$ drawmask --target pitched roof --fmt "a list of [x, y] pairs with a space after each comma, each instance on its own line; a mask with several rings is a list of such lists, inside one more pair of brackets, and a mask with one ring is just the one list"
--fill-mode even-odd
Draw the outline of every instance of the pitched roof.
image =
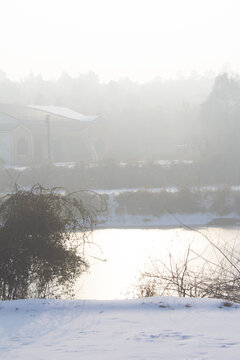
[[9, 115], [2, 112], [0, 112], [0, 132], [4, 131], [8, 131], [12, 130], [18, 126], [19, 126], [20, 122], [15, 118]]
[[30, 108], [42, 111], [49, 114], [56, 115], [73, 120], [76, 120], [84, 122], [89, 122], [96, 120], [98, 117], [98, 115], [90, 116], [84, 115], [82, 114], [65, 107], [55, 106], [32, 105], [29, 105]]
[[[86, 116], [75, 112], [71, 110], [66, 108], [56, 107], [46, 106], [48, 107], [41, 106], [41, 110], [32, 105], [32, 107], [23, 105], [15, 104], [0, 104], [0, 114], [3, 114], [1, 123], [0, 127], [0, 131], [10, 131], [17, 127], [17, 126], [21, 124], [25, 126], [32, 131], [32, 133], [42, 134], [46, 132], [46, 118], [49, 114], [51, 123], [51, 127], [54, 131], [58, 131], [63, 132], [66, 128], [70, 131], [77, 133], [80, 131], [83, 131], [93, 124], [95, 119], [99, 118], [99, 116]], [[6, 120], [4, 122], [3, 116]]]

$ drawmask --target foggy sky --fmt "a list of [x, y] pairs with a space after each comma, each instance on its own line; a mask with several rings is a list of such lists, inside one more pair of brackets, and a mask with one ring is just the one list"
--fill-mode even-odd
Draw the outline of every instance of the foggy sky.
[[240, 72], [240, 45], [236, 38], [240, 31], [239, 15], [240, 5], [238, 0], [102, 0], [2, 0], [0, 4], [0, 68], [12, 79], [20, 79], [30, 73], [42, 73], [45, 78], [57, 77], [64, 70], [73, 76], [92, 70], [98, 73], [102, 82], [127, 76], [136, 81], [146, 81], [157, 76], [168, 77], [175, 77], [178, 73], [189, 74], [193, 71], [202, 72], [213, 70], [218, 73], [227, 66], [235, 71]]

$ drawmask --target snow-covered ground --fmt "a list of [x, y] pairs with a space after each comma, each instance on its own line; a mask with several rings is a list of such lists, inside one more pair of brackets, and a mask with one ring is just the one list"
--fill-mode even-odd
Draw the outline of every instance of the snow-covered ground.
[[[133, 215], [126, 212], [122, 214], [118, 214], [117, 211], [118, 204], [115, 197], [120, 194], [121, 190], [107, 190], [105, 191], [101, 190], [97, 191], [101, 194], [108, 194], [108, 211], [98, 216], [97, 228], [157, 228], [187, 226], [218, 226], [239, 225], [240, 221], [239, 215], [235, 213], [230, 213], [224, 216], [221, 216], [215, 213], [208, 212], [200, 213], [202, 212], [194, 213], [167, 213], [161, 216], [145, 215]], [[168, 191], [177, 191], [173, 188], [169, 188]], [[150, 191], [159, 191], [161, 190], [153, 189]], [[138, 189], [130, 191], [138, 191]]]
[[[118, 204], [116, 197], [120, 194], [127, 191], [136, 192], [141, 189], [116, 189], [114, 190], [98, 190], [98, 194], [104, 194], [108, 195], [108, 211], [98, 216], [97, 228], [157, 228], [187, 226], [232, 226], [240, 224], [240, 219], [239, 214], [232, 212], [223, 216], [209, 211], [194, 213], [167, 213], [161, 216], [156, 216], [148, 214], [144, 215], [133, 215], [126, 212], [119, 214], [117, 210]], [[174, 187], [164, 189], [169, 192], [175, 192], [179, 190]], [[164, 190], [160, 188], [148, 190], [149, 192], [159, 192]], [[232, 191], [239, 191], [239, 187], [235, 187]], [[202, 204], [207, 207], [207, 203]]]
[[1, 333], [0, 344], [0, 359], [45, 360], [51, 359], [68, 360], [119, 360], [150, 360], [155, 359], [174, 360], [187, 359], [210, 360], [239, 360], [240, 356], [240, 306], [235, 304], [228, 306], [222, 300], [176, 298], [171, 297], [130, 300], [101, 301], [79, 300], [70, 301], [64, 300], [32, 300], [8, 301], [0, 303], [0, 329]]

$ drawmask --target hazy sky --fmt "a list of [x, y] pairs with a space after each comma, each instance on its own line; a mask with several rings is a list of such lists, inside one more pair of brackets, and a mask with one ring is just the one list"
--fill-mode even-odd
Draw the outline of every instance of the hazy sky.
[[235, 71], [240, 71], [240, 23], [239, 19], [240, 9], [240, 0], [234, 0], [0, 0], [0, 68], [12, 79], [22, 78], [31, 72], [36, 74], [41, 72], [45, 78], [57, 77], [64, 70], [74, 76], [91, 70], [97, 73], [102, 81], [106, 81], [127, 76], [134, 80], [141, 81], [149, 80], [157, 76], [168, 77], [175, 77], [178, 72], [188, 74], [195, 70], [202, 73], [208, 70], [220, 71], [226, 63]]

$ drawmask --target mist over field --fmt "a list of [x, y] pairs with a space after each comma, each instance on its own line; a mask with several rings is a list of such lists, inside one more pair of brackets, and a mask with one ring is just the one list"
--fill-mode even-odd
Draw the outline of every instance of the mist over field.
[[[126, 78], [104, 83], [100, 82], [97, 75], [93, 71], [75, 78], [65, 73], [55, 80], [44, 80], [41, 75], [37, 76], [31, 75], [21, 81], [11, 81], [2, 71], [0, 79], [0, 111], [31, 131], [33, 140], [27, 139], [27, 152], [11, 158], [7, 155], [6, 135], [2, 131], [2, 157], [2, 165], [35, 166], [44, 166], [49, 160], [53, 164], [71, 164], [74, 169], [61, 168], [61, 177], [55, 177], [56, 185], [72, 187], [73, 182], [79, 182], [80, 186], [97, 189], [106, 188], [131, 188], [202, 185], [239, 185], [240, 177], [236, 164], [239, 157], [239, 143], [238, 139], [240, 108], [240, 80], [238, 74], [224, 73], [218, 75], [200, 76], [195, 73], [191, 76], [169, 80], [157, 78], [146, 83], [138, 83]], [[18, 179], [24, 185], [28, 185], [32, 182], [43, 180], [36, 169], [24, 184], [24, 171]], [[72, 119], [69, 111], [84, 115], [88, 121]], [[49, 130], [46, 124], [46, 116], [49, 116]], [[19, 144], [20, 138], [16, 144], [17, 153]], [[54, 179], [49, 182], [54, 187]]]
[[[158, 78], [141, 84], [126, 78], [105, 83], [100, 82], [97, 75], [92, 72], [73, 78], [66, 73], [62, 74], [60, 78], [50, 81], [45, 80], [40, 76], [31, 75], [21, 82], [10, 81], [2, 71], [0, 78], [0, 104], [9, 104], [8, 108], [2, 106], [2, 110], [6, 112], [15, 105], [37, 105], [66, 107], [86, 115], [100, 115], [101, 119], [96, 126], [101, 135], [101, 141], [96, 146], [97, 158], [122, 161], [141, 160], [180, 159], [190, 159], [214, 155], [220, 153], [230, 157], [237, 154], [238, 146], [236, 131], [240, 103], [239, 94], [239, 76], [225, 73], [215, 76], [202, 76], [195, 74], [189, 77], [181, 77], [177, 79], [165, 80]], [[74, 157], [68, 161], [82, 160]], [[17, 109], [14, 115], [18, 118]]]
[[[200, 76], [196, 74], [190, 77], [167, 80], [159, 78], [141, 84], [126, 78], [101, 84], [96, 73], [90, 72], [74, 78], [64, 72], [57, 80], [48, 81], [44, 80], [41, 75], [37, 76], [31, 75], [21, 82], [10, 81], [2, 72], [0, 78], [0, 102], [4, 104], [37, 105], [48, 105], [66, 107], [86, 115], [101, 115], [102, 119], [98, 129], [102, 136], [102, 143], [97, 144], [100, 159], [133, 160], [146, 160], [191, 157], [199, 152], [195, 140], [201, 129], [202, 123], [199, 118], [202, 105], [207, 99], [212, 90], [215, 79], [213, 75], [208, 77]], [[202, 139], [200, 134], [198, 138], [199, 147]], [[78, 158], [71, 158], [72, 162]], [[194, 145], [196, 149], [191, 149]]]

